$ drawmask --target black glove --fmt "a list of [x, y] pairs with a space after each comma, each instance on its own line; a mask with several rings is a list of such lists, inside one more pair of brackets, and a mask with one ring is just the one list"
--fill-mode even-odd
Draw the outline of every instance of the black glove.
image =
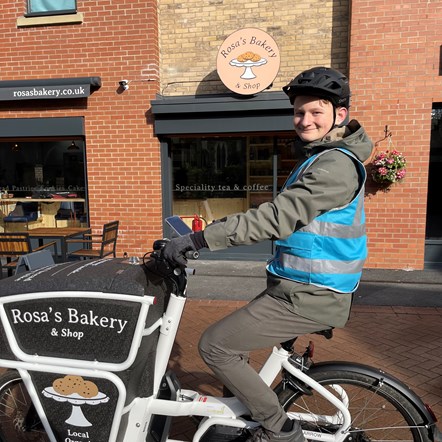
[[179, 266], [181, 269], [187, 266], [186, 252], [195, 252], [200, 249], [207, 246], [203, 236], [203, 232], [197, 232], [197, 234], [193, 234], [193, 233], [179, 237], [174, 238], [167, 242], [163, 250], [163, 257], [173, 265]]

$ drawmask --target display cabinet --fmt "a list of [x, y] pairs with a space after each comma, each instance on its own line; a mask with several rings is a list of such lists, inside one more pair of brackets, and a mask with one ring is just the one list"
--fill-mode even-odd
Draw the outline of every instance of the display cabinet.
[[248, 203], [251, 208], [256, 207], [265, 202], [270, 201], [275, 197], [296, 163], [292, 147], [293, 143], [293, 138], [286, 138], [263, 136], [258, 136], [254, 137], [249, 137], [248, 152], [248, 181], [247, 185], [248, 195]]

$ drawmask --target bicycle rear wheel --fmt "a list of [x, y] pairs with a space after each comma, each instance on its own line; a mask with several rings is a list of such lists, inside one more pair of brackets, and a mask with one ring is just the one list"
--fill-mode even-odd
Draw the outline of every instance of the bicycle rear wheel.
[[3, 442], [48, 442], [49, 439], [45, 431], [37, 414], [23, 382], [17, 371], [11, 370], [0, 376], [0, 440]]
[[[329, 371], [325, 370], [317, 372], [312, 371], [309, 375], [340, 399], [347, 403], [352, 418], [352, 422], [349, 434], [353, 442], [390, 441], [430, 442], [427, 429], [422, 426], [422, 419], [416, 409], [406, 396], [376, 378], [358, 372], [348, 372], [334, 368]], [[327, 434], [332, 434], [336, 432], [339, 421], [339, 414], [334, 406], [315, 391], [309, 395], [279, 383], [275, 390], [283, 407], [287, 412], [298, 413], [304, 413], [305, 418], [301, 423], [302, 429]], [[334, 415], [334, 423], [326, 418]]]

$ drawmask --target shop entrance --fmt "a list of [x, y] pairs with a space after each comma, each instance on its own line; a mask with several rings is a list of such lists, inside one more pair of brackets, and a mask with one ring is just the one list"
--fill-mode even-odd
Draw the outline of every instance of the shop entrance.
[[427, 210], [426, 231], [425, 264], [425, 268], [442, 267], [442, 206], [440, 203], [440, 190], [442, 186], [442, 103], [434, 103], [432, 112], [429, 171]]
[[[202, 219], [203, 226], [233, 213], [244, 212], [261, 204], [272, 200], [280, 189], [286, 178], [295, 164], [291, 138], [268, 135], [251, 135], [247, 136], [197, 137], [174, 137], [170, 139], [169, 151], [171, 156], [172, 174], [172, 211], [174, 215], [180, 215], [192, 228], [192, 222], [196, 216]], [[202, 253], [202, 259], [235, 259], [264, 260], [269, 258], [274, 250], [271, 240], [254, 245], [235, 247], [215, 253]]]

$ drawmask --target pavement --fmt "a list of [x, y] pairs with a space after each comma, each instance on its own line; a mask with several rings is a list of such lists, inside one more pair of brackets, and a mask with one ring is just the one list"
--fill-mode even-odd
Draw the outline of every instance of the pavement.
[[[350, 319], [345, 328], [335, 330], [333, 339], [327, 340], [316, 335], [303, 337], [298, 340], [297, 348], [302, 349], [312, 338], [315, 343], [315, 361], [342, 360], [357, 362], [380, 368], [402, 380], [428, 404], [439, 419], [439, 428], [442, 428], [442, 270], [417, 271], [366, 269], [356, 294]], [[197, 346], [201, 333], [211, 324], [244, 305], [265, 288], [265, 264], [261, 262], [221, 261], [200, 260], [189, 263], [195, 270], [195, 275], [189, 276], [188, 299], [171, 359], [171, 367], [177, 374], [183, 388], [193, 389], [208, 395], [220, 395], [222, 386], [199, 357]], [[190, 442], [196, 427], [193, 419], [185, 417], [173, 419], [171, 438]], [[264, 349], [251, 354], [251, 363], [259, 370], [271, 349]]]
[[[442, 307], [442, 269], [436, 270], [405, 270], [365, 269], [358, 289], [355, 294], [354, 301], [355, 305], [384, 305], [434, 307]], [[189, 297], [201, 299], [246, 300], [252, 299], [266, 287], [265, 262], [239, 261], [198, 260], [189, 262], [189, 266], [195, 269], [195, 275], [189, 277]]]

